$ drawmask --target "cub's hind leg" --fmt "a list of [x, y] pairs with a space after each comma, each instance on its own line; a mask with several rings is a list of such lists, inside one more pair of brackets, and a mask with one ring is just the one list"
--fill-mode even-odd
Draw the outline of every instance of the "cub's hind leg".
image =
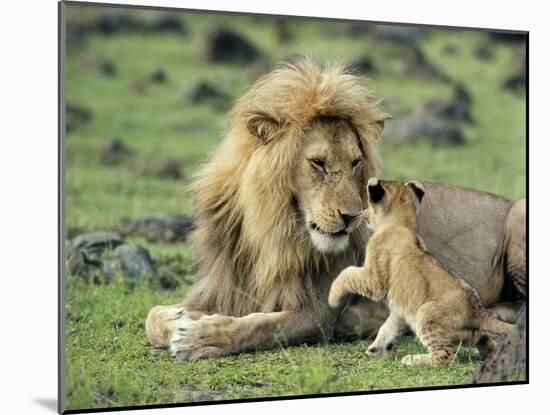
[[454, 357], [454, 346], [452, 340], [447, 335], [447, 328], [434, 322], [427, 322], [419, 328], [417, 335], [422, 344], [428, 349], [428, 353], [422, 354], [410, 354], [405, 356], [401, 362], [406, 365], [411, 366], [435, 366], [446, 363], [451, 363]]
[[384, 323], [380, 328], [374, 342], [368, 347], [367, 354], [371, 356], [384, 355], [389, 353], [393, 348], [403, 333], [408, 330], [408, 325], [400, 315], [394, 311], [392, 311]]
[[[406, 365], [411, 366], [434, 366], [452, 362], [454, 355], [454, 342], [453, 331], [447, 323], [446, 313], [442, 313], [442, 308], [434, 303], [427, 303], [421, 307], [417, 314], [416, 323], [416, 334], [420, 341], [427, 349], [429, 353], [421, 354], [410, 354], [404, 357], [401, 362]], [[437, 315], [437, 320], [432, 317]], [[449, 320], [453, 319], [449, 315]]]

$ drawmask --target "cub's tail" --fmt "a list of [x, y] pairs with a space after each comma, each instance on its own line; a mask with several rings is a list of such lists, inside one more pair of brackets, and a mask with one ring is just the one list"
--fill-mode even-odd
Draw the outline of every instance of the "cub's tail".
[[493, 317], [487, 313], [481, 319], [479, 329], [483, 331], [502, 336], [510, 334], [514, 326], [513, 324], [507, 323], [499, 320]]

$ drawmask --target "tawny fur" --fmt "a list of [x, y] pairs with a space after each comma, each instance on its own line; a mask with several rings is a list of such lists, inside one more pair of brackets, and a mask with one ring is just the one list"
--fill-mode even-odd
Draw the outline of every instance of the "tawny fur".
[[198, 274], [201, 278], [183, 303], [191, 309], [210, 310], [234, 316], [242, 316], [253, 312], [304, 309], [318, 301], [317, 276], [323, 272], [323, 268], [338, 267], [333, 261], [349, 266], [350, 259], [362, 254], [366, 240], [361, 231], [356, 232], [349, 251], [343, 256], [326, 257], [315, 249], [304, 235], [301, 223], [295, 220], [296, 214], [292, 195], [300, 190], [295, 188], [293, 176], [300, 152], [304, 131], [316, 118], [331, 117], [347, 120], [356, 130], [364, 151], [364, 181], [376, 173], [377, 162], [373, 144], [381, 131], [386, 114], [379, 109], [377, 102], [356, 76], [349, 74], [341, 64], [321, 66], [306, 57], [280, 66], [256, 82], [236, 103], [229, 117], [229, 127], [221, 143], [199, 172], [192, 187], [196, 200], [195, 230], [191, 237]]
[[[346, 268], [332, 284], [329, 296], [329, 304], [336, 308], [343, 297], [355, 292], [375, 301], [385, 301], [390, 310], [390, 317], [380, 330], [379, 336], [385, 337], [384, 342], [378, 339], [374, 342], [389, 345], [397, 337], [403, 326], [408, 325], [417, 335], [429, 353], [424, 355], [408, 355], [402, 360], [405, 365], [433, 365], [452, 361], [454, 354], [452, 345], [462, 341], [472, 341], [479, 333], [508, 334], [513, 326], [493, 318], [484, 307], [476, 290], [465, 281], [447, 271], [428, 253], [422, 239], [418, 237], [416, 218], [419, 205], [424, 193], [422, 185], [417, 182], [404, 183], [384, 181], [374, 178], [368, 184], [369, 202], [365, 215], [374, 232], [368, 244], [364, 266]], [[481, 336], [479, 346], [485, 352], [495, 346], [487, 336]], [[375, 354], [378, 350], [368, 349]], [[388, 334], [387, 330], [396, 332]]]

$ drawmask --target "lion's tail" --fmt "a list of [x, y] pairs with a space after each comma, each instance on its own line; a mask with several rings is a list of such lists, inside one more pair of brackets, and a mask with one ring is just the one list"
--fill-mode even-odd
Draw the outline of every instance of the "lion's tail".
[[481, 319], [479, 327], [481, 331], [483, 331], [502, 336], [510, 334], [514, 326], [513, 324], [507, 323], [499, 320], [493, 317], [488, 313], [484, 313]]

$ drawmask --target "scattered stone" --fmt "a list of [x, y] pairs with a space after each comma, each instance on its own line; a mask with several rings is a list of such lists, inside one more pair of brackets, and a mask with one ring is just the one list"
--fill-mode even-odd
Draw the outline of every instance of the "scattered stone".
[[451, 78], [438, 67], [429, 61], [423, 52], [417, 47], [407, 48], [404, 58], [401, 63], [401, 68], [400, 70], [403, 75], [419, 78], [434, 80], [439, 80], [445, 82], [449, 82]]
[[158, 178], [178, 180], [183, 178], [181, 163], [179, 160], [169, 158], [164, 160], [157, 163], [149, 164], [139, 169], [138, 168], [139, 173], [145, 176], [158, 177]]
[[113, 250], [124, 242], [117, 233], [106, 231], [97, 231], [77, 236], [67, 243], [67, 268], [72, 275], [87, 278], [91, 276], [97, 276], [101, 265], [101, 255], [107, 250]]
[[194, 104], [198, 104], [211, 103], [218, 107], [222, 108], [226, 106], [229, 100], [229, 96], [215, 87], [205, 81], [201, 81], [194, 86], [188, 95], [187, 99], [190, 103]]
[[499, 32], [488, 32], [490, 38], [495, 41], [505, 43], [523, 43], [525, 44], [527, 39], [526, 34], [513, 33]]
[[513, 69], [511, 74], [503, 81], [502, 87], [505, 89], [517, 91], [525, 91], [527, 84], [527, 67], [526, 54], [525, 50], [522, 50], [514, 56], [512, 64]]
[[117, 164], [121, 162], [124, 158], [132, 154], [132, 151], [125, 145], [123, 141], [119, 138], [114, 137], [109, 139], [102, 143], [101, 148], [101, 160], [104, 164], [111, 165]]
[[424, 30], [417, 27], [394, 25], [373, 25], [371, 33], [373, 37], [377, 38], [377, 39], [410, 46], [415, 47], [424, 35]]
[[122, 12], [105, 12], [96, 19], [94, 26], [97, 31], [106, 35], [110, 35], [135, 31], [145, 31], [146, 26], [144, 21], [135, 17], [135, 16]]
[[384, 25], [359, 22], [355, 22], [347, 25], [344, 31], [347, 36], [354, 37], [359, 37], [367, 35], [379, 40], [403, 45], [416, 46], [423, 36], [425, 31], [421, 28], [393, 25]]
[[484, 361], [481, 366], [473, 375], [470, 382], [476, 384], [485, 383], [492, 383], [522, 381], [526, 380], [527, 370], [527, 354], [526, 315], [526, 308], [524, 305], [520, 312], [512, 333], [505, 338], [501, 340], [497, 347]]
[[376, 67], [372, 59], [368, 56], [363, 56], [358, 58], [350, 63], [350, 67], [361, 73], [371, 75], [376, 73], [377, 71]]
[[442, 53], [448, 55], [456, 55], [459, 49], [456, 43], [449, 42], [444, 44], [441, 50]]
[[136, 278], [146, 274], [151, 275], [156, 275], [155, 267], [147, 250], [137, 245], [126, 244], [117, 233], [105, 231], [98, 231], [77, 236], [68, 243], [67, 267], [71, 274], [82, 278], [108, 282], [117, 276], [124, 276], [132, 278]]
[[454, 85], [453, 94], [456, 100], [459, 100], [464, 102], [469, 105], [473, 102], [472, 101], [471, 95], [464, 85], [458, 83]]
[[416, 140], [427, 139], [436, 144], [445, 144], [460, 145], [465, 143], [465, 138], [459, 129], [451, 123], [431, 115], [423, 114], [415, 114], [396, 120], [390, 121], [383, 133], [383, 141], [394, 144], [399, 144]]
[[151, 73], [149, 77], [149, 79], [153, 82], [158, 83], [162, 83], [166, 82], [167, 78], [165, 71], [162, 69], [157, 69]]
[[187, 35], [187, 29], [181, 20], [172, 15], [164, 15], [155, 18], [149, 23], [148, 28], [153, 31], [169, 33], [174, 33], [183, 35]]
[[66, 128], [68, 132], [72, 131], [76, 128], [81, 126], [87, 123], [92, 119], [93, 115], [92, 111], [89, 108], [76, 104], [67, 103], [65, 117], [66, 115]]
[[488, 61], [494, 59], [495, 55], [494, 54], [493, 46], [487, 41], [480, 41], [474, 46], [473, 51], [473, 56], [481, 60]]
[[247, 64], [258, 59], [261, 55], [258, 49], [250, 42], [238, 33], [222, 28], [214, 30], [208, 35], [204, 50], [205, 57], [208, 62], [218, 62], [241, 63]]
[[[114, 251], [114, 257], [103, 261], [103, 270], [104, 274], [109, 280], [119, 275], [121, 275], [133, 278], [137, 278], [144, 275], [156, 275], [155, 267], [148, 251], [144, 248], [138, 245], [123, 244], [117, 247]], [[108, 263], [108, 266], [104, 265]]]
[[127, 218], [123, 218], [120, 223], [120, 230], [125, 235], [135, 235], [144, 237], [149, 241], [181, 242], [186, 240], [187, 236], [191, 230], [193, 225], [192, 219], [188, 216], [175, 214], [157, 214], [151, 216], [133, 219]]
[[110, 60], [106, 60], [99, 63], [99, 70], [101, 74], [111, 77], [116, 75], [116, 67], [114, 63]]
[[70, 250], [79, 249], [83, 249], [92, 254], [97, 254], [102, 252], [107, 249], [113, 250], [124, 242], [118, 233], [109, 231], [96, 231], [76, 236], [70, 243]]
[[424, 105], [420, 107], [419, 112], [425, 114], [434, 116], [438, 118], [453, 121], [473, 123], [473, 118], [470, 112], [470, 105], [471, 99], [470, 95], [462, 85], [457, 85], [454, 89], [452, 98], [447, 100], [435, 99], [427, 101]]

